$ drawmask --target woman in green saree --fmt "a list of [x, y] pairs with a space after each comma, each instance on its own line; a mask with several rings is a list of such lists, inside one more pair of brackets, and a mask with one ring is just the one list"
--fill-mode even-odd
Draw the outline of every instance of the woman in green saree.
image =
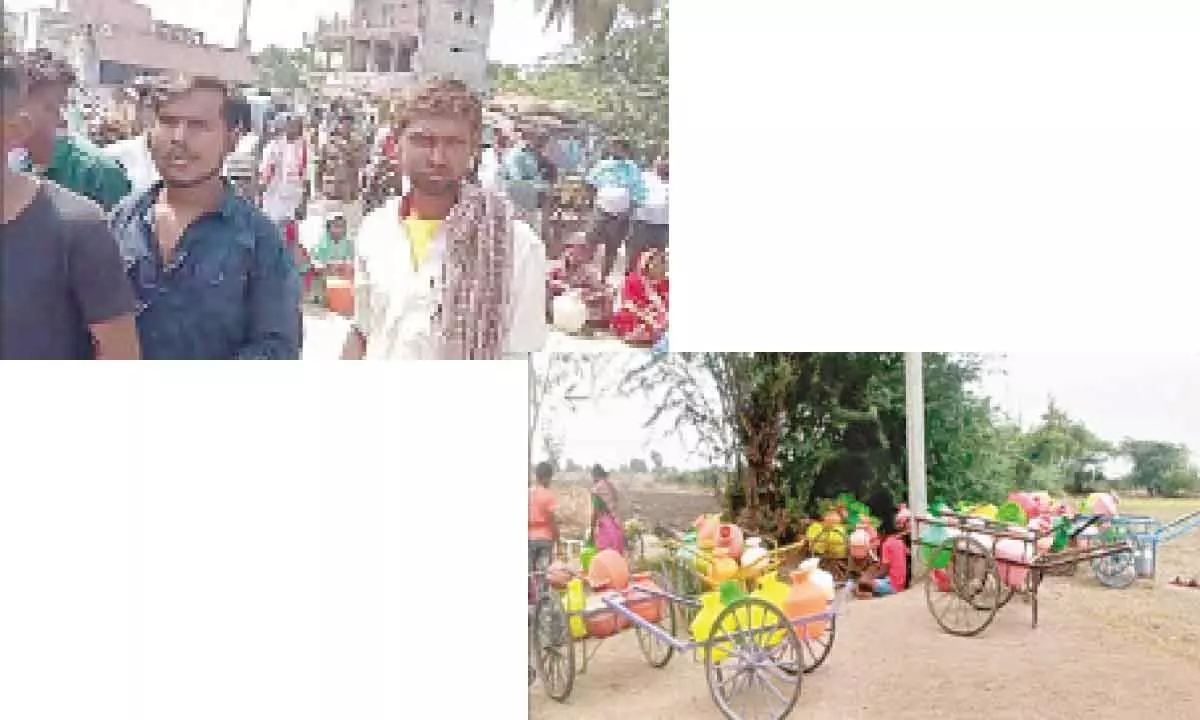
[[353, 247], [349, 237], [346, 219], [342, 213], [332, 213], [325, 220], [325, 227], [320, 239], [308, 254], [300, 268], [302, 275], [310, 286], [311, 293], [319, 300], [323, 300], [325, 292], [325, 277], [331, 274], [341, 274], [353, 261]]

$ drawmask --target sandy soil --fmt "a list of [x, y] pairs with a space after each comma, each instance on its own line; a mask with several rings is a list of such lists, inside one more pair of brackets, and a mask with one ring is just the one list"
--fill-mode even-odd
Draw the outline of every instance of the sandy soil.
[[[820, 719], [960, 717], [964, 715], [993, 719], [1085, 717], [1106, 718], [1195, 716], [1200, 693], [1200, 591], [1171, 587], [1166, 582], [1177, 575], [1200, 576], [1200, 533], [1194, 533], [1160, 549], [1157, 581], [1142, 580], [1125, 590], [1103, 589], [1085, 567], [1074, 578], [1049, 578], [1042, 589], [1040, 627], [1030, 628], [1030, 605], [1018, 599], [1000, 611], [992, 625], [978, 638], [957, 638], [942, 633], [927, 610], [921, 586], [893, 598], [853, 602], [839, 627], [839, 636], [828, 663], [806, 679], [794, 716]], [[631, 632], [599, 644], [586, 673], [577, 678], [573, 695], [564, 705], [548, 699], [536, 683], [530, 690], [530, 718], [585, 720], [612, 718], [720, 718], [709, 696], [702, 665], [679, 655], [662, 671], [647, 666]], [[686, 501], [676, 492], [633, 491], [629, 494], [647, 519], [659, 522], [688, 519], [713, 506], [711, 496], [694, 494]], [[1166, 505], [1130, 507], [1130, 511], [1170, 519], [1188, 508]]]
[[[707, 512], [719, 512], [720, 504], [711, 493], [703, 493], [684, 488], [618, 480], [618, 487], [621, 497], [620, 517], [624, 520], [633, 517], [641, 517], [650, 528], [659, 523], [681, 529], [691, 524], [697, 516]], [[566, 535], [582, 535], [586, 528], [590, 511], [590, 497], [588, 489], [573, 480], [570, 484], [555, 484], [554, 490], [560, 509], [558, 514]]]
[[[827, 663], [805, 679], [795, 716], [818, 719], [885, 718], [976, 717], [1000, 720], [1028, 718], [1060, 719], [1067, 716], [1096, 718], [1183, 717], [1193, 714], [1200, 661], [1180, 657], [1109, 632], [1105, 625], [1074, 609], [1053, 580], [1043, 599], [1040, 628], [1031, 629], [1028, 605], [1018, 601], [1002, 610], [988, 630], [978, 638], [957, 638], [942, 633], [928, 613], [922, 592], [908, 592], [892, 598], [853, 602], [839, 627], [837, 642]], [[537, 683], [530, 690], [530, 718], [598, 720], [605, 718], [720, 718], [710, 699], [702, 665], [678, 656], [663, 670], [652, 670], [642, 658], [634, 635], [627, 633], [599, 645], [586, 674], [577, 678], [573, 696], [563, 705], [547, 698]]]

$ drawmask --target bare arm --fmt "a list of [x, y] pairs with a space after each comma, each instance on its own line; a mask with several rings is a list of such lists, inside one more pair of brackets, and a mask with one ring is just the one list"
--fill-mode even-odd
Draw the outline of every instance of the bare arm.
[[365, 337], [357, 327], [351, 327], [344, 345], [341, 357], [342, 360], [361, 360], [365, 357], [366, 343]]
[[115, 239], [101, 216], [93, 220], [80, 220], [73, 225], [69, 249], [69, 272], [73, 293], [92, 337], [96, 359], [140, 359], [141, 355], [135, 320], [135, 295], [127, 277]]
[[97, 360], [136, 360], [141, 359], [140, 343], [138, 338], [135, 317], [131, 314], [124, 314], [109, 320], [89, 325], [89, 329], [93, 337], [95, 345], [95, 356]]
[[341, 360], [360, 360], [364, 359], [373, 316], [372, 309], [372, 279], [370, 269], [369, 256], [372, 232], [369, 226], [360, 230], [357, 240], [353, 245], [354, 255], [354, 311], [352, 324], [344, 345]]

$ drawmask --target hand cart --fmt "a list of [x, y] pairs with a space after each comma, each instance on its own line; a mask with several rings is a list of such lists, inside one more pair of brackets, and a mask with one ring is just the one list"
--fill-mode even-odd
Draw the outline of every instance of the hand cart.
[[[586, 644], [603, 642], [589, 637], [578, 637], [571, 631], [572, 622], [603, 615], [614, 617], [622, 628], [634, 628], [643, 655], [651, 668], [665, 667], [675, 653], [695, 653], [702, 658], [712, 699], [723, 715], [731, 720], [762, 717], [777, 720], [789, 717], [799, 698], [802, 677], [823, 663], [832, 647], [833, 622], [852, 592], [851, 583], [842, 587], [827, 611], [789, 621], [780, 608], [760, 598], [747, 596], [728, 604], [716, 617], [706, 640], [680, 639], [677, 629], [676, 605], [699, 607], [699, 601], [673, 592], [662, 575], [653, 576], [654, 587], [634, 582], [627, 593], [605, 593], [598, 609], [569, 613], [557, 593], [542, 595], [534, 612], [533, 637], [536, 667], [548, 696], [561, 702], [569, 698], [577, 674], [584, 672], [590, 655]], [[800, 637], [828, 635], [828, 642], [818, 654], [806, 653]], [[647, 608], [657, 606], [657, 612], [647, 612]]]
[[[1071, 541], [1104, 518], [1097, 516], [1079, 516], [1057, 534], [1036, 532], [976, 517], [947, 513], [937, 517], [926, 515], [914, 517], [914, 550], [923, 553], [928, 570], [925, 580], [926, 601], [930, 612], [944, 631], [956, 636], [974, 636], [986, 629], [998, 612], [1018, 592], [1025, 594], [1032, 604], [1032, 626], [1038, 627], [1038, 591], [1045, 576], [1068, 565], [1095, 561], [1122, 554], [1132, 554], [1133, 547], [1128, 541], [1103, 539], [1084, 547], [1071, 547]], [[1008, 543], [1007, 549], [1019, 548], [1018, 557], [996, 552], [1001, 543]]]

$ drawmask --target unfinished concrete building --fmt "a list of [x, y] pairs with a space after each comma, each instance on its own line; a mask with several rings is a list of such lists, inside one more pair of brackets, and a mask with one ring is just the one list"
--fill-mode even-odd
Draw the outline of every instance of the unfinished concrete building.
[[436, 75], [457, 77], [478, 91], [486, 90], [487, 49], [493, 20], [493, 0], [354, 0], [350, 17], [335, 16], [319, 22], [316, 32], [309, 40], [321, 85], [380, 91], [402, 89], [427, 76]]

